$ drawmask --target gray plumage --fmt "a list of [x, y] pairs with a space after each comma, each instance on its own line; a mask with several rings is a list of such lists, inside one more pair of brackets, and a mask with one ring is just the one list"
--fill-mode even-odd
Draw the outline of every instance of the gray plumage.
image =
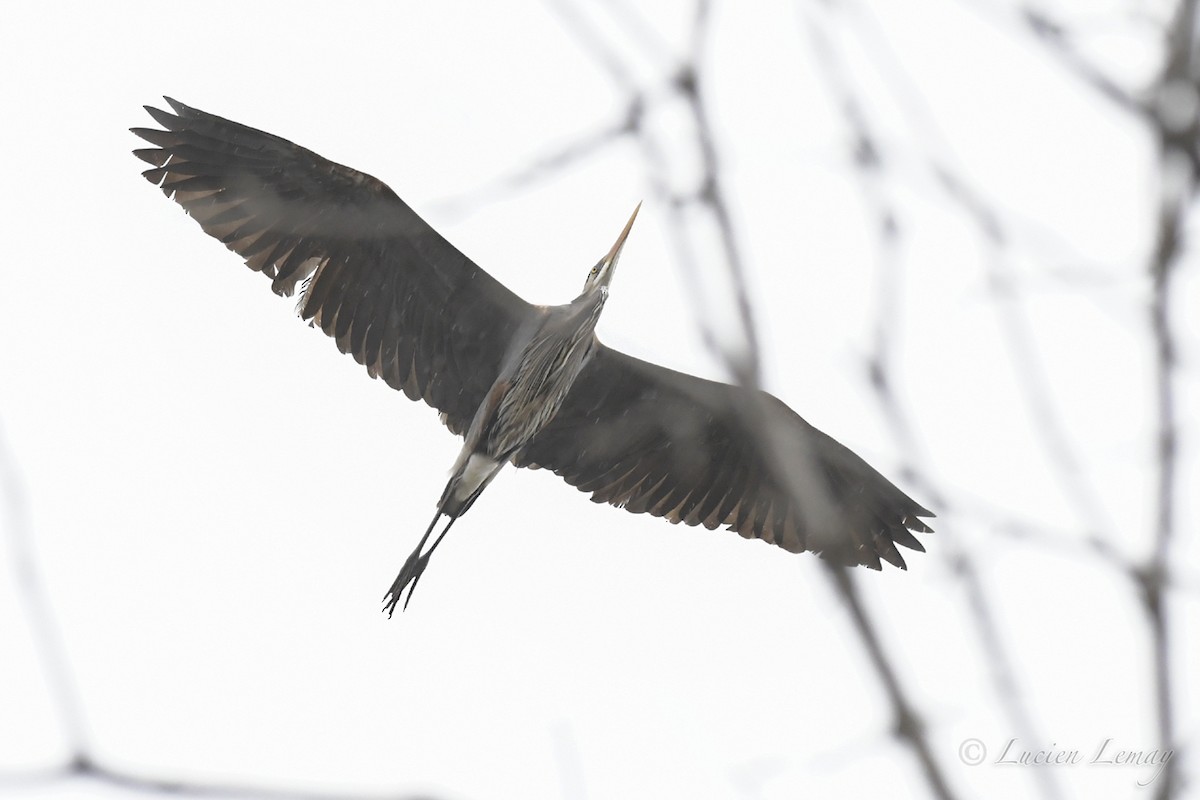
[[[440, 540], [506, 463], [550, 469], [598, 501], [709, 529], [721, 526], [794, 552], [809, 550], [838, 563], [880, 569], [880, 560], [906, 567], [895, 545], [924, 550], [911, 531], [930, 532], [921, 518], [934, 516], [849, 450], [812, 426], [772, 395], [678, 373], [607, 348], [593, 334], [636, 210], [610, 252], [589, 272], [582, 294], [568, 305], [545, 307], [528, 304], [479, 268], [438, 234], [382, 182], [272, 135], [166, 99], [174, 113], [146, 107], [161, 129], [132, 129], [155, 147], [133, 151], [153, 167], [142, 173], [253, 269], [268, 276], [277, 295], [299, 293], [298, 313], [334, 339], [375, 377], [437, 409], [448, 428], [465, 439], [432, 522], [384, 599], [390, 614], [407, 588], [410, 596]], [[440, 518], [449, 519], [432, 546], [424, 548]]]

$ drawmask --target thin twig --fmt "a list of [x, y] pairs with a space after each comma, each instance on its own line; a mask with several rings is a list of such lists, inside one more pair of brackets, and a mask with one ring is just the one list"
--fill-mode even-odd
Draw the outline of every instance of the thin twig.
[[62, 632], [45, 589], [46, 584], [37, 560], [26, 493], [20, 477], [18, 465], [4, 439], [0, 427], [0, 514], [14, 571], [28, 618], [34, 647], [47, 681], [69, 752], [82, 753], [90, 746], [90, 736], [83, 705]]
[[869, 660], [888, 698], [893, 714], [895, 736], [908, 745], [916, 758], [926, 782], [934, 796], [943, 800], [951, 800], [954, 796], [934, 755], [921, 717], [900, 682], [895, 669], [883, 648], [870, 617], [863, 605], [856, 586], [847, 569], [827, 562], [821, 562], [837, 594], [849, 612], [854, 629], [865, 648]]
[[7, 773], [0, 777], [0, 787], [18, 787], [31, 789], [64, 781], [81, 779], [114, 788], [144, 793], [154, 793], [197, 798], [259, 798], [263, 800], [434, 800], [433, 796], [386, 791], [369, 793], [357, 792], [292, 790], [284, 788], [203, 780], [187, 780], [173, 777], [165, 778], [118, 768], [97, 762], [86, 756], [80, 755], [60, 769], [32, 771], [21, 773]]

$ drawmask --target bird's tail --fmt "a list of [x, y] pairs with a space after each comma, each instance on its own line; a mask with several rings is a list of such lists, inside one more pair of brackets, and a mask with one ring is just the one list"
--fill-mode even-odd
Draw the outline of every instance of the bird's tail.
[[[404, 605], [405, 609], [431, 557], [457, 519], [467, 511], [503, 466], [505, 462], [476, 453], [464, 452], [459, 457], [452, 474], [440, 499], [434, 516], [417, 546], [409, 556], [384, 600], [386, 611], [390, 617], [406, 589], [410, 590]], [[438, 523], [444, 517], [449, 518], [445, 526], [426, 550], [426, 545]]]
[[444, 515], [455, 519], [466, 512], [503, 467], [506, 462], [492, 458], [481, 453], [470, 453], [460, 457], [439, 501], [438, 515]]

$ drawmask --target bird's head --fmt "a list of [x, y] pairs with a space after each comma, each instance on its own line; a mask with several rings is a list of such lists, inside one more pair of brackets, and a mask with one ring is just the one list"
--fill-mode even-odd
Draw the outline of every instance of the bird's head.
[[611, 249], [589, 272], [583, 291], [584, 295], [602, 288], [607, 288], [610, 283], [622, 250], [641, 205], [640, 201]]

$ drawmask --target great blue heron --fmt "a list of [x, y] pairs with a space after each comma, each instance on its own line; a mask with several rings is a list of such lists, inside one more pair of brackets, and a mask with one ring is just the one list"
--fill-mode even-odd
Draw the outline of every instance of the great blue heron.
[[[165, 98], [175, 113], [145, 107], [163, 129], [131, 129], [156, 147], [133, 152], [154, 167], [142, 173], [252, 268], [271, 278], [275, 293], [290, 296], [301, 285], [298, 314], [333, 338], [375, 377], [439, 410], [444, 424], [465, 439], [432, 521], [383, 600], [390, 616], [407, 587], [411, 595], [433, 552], [458, 517], [463, 515], [504, 465], [548, 468], [599, 502], [711, 529], [721, 526], [794, 552], [810, 550], [841, 564], [880, 568], [880, 559], [905, 569], [897, 544], [924, 551], [910, 531], [932, 531], [920, 518], [933, 516], [846, 447], [814, 428], [772, 395], [678, 373], [605, 347], [593, 333], [637, 209], [608, 253], [589, 272], [581, 295], [566, 305], [544, 307], [525, 302], [465, 257], [377, 178], [327, 160], [291, 142]], [[448, 521], [428, 551], [424, 548], [442, 516]]]

